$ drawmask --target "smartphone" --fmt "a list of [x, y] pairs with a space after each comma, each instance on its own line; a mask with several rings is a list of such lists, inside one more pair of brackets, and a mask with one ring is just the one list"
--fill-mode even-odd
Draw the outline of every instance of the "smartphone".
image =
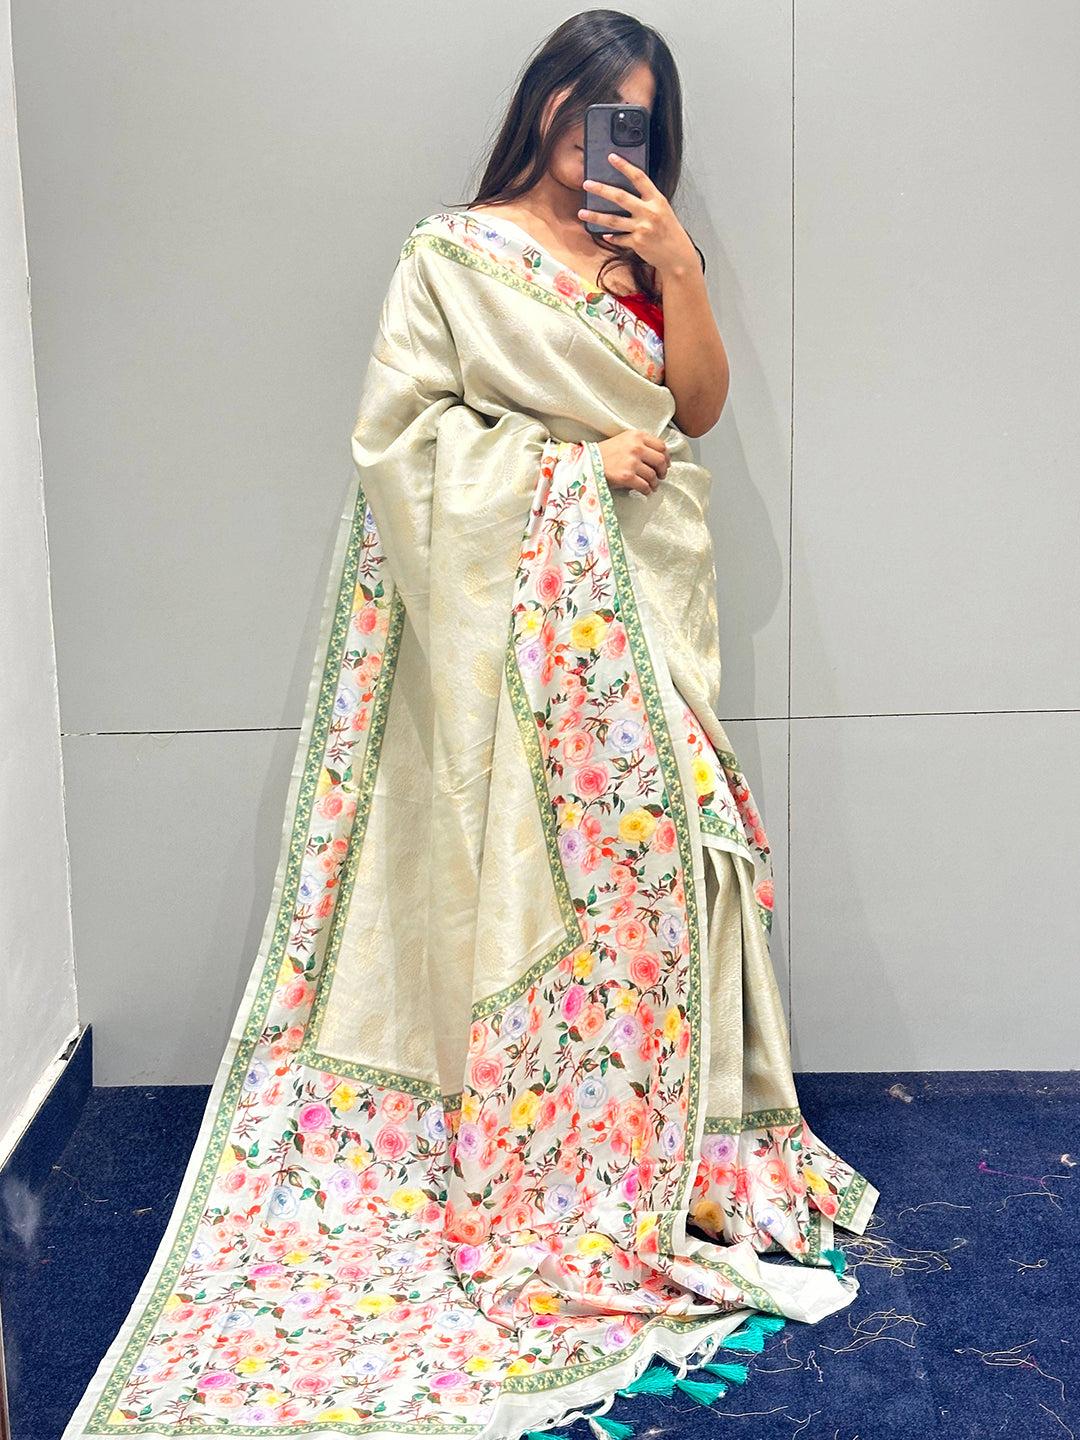
[[[649, 111], [643, 106], [612, 103], [588, 105], [584, 121], [584, 177], [622, 188], [635, 195], [639, 193], [627, 176], [609, 162], [606, 156], [613, 150], [649, 174]], [[614, 201], [597, 193], [583, 190], [582, 208], [625, 217], [629, 213]], [[619, 226], [588, 220], [583, 222], [585, 229], [596, 236]]]

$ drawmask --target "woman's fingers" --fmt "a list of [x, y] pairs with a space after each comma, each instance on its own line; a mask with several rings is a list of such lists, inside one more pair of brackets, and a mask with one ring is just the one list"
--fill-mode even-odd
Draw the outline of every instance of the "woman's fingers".
[[605, 476], [614, 487], [633, 490], [644, 495], [652, 495], [669, 468], [670, 458], [667, 445], [661, 438], [639, 429], [623, 431], [599, 445], [604, 460]]
[[583, 182], [582, 188], [588, 192], [614, 201], [633, 216], [634, 206], [642, 203], [641, 198], [635, 195], [624, 187], [616, 186], [598, 180], [588, 179]]
[[669, 457], [667, 448], [662, 439], [644, 432], [641, 437], [642, 451], [642, 457], [646, 462], [660, 470], [662, 475], [666, 474], [669, 462]]
[[611, 152], [608, 156], [609, 162], [616, 168], [628, 175], [638, 190], [642, 199], [648, 199], [650, 190], [655, 196], [660, 193], [658, 188], [647, 172], [618, 152]]
[[[587, 209], [579, 209], [578, 217], [584, 220], [590, 220], [596, 223], [608, 223], [621, 220], [625, 218], [606, 212], [595, 211]], [[617, 229], [610, 233], [620, 234], [629, 233]]]

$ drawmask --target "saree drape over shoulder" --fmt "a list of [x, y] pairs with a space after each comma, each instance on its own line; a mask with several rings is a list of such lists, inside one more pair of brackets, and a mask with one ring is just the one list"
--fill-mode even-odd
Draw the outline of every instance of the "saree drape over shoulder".
[[[356, 475], [342, 516], [266, 927], [168, 1229], [132, 1309], [64, 1435], [464, 1435], [509, 1440], [596, 1407], [640, 1376], [652, 1357], [704, 1360], [750, 1315], [811, 1323], [849, 1304], [859, 1288], [833, 1244], [834, 1225], [861, 1235], [879, 1192], [812, 1132], [798, 1107], [783, 1009], [769, 957], [773, 863], [762, 819], [718, 715], [721, 676], [712, 543], [705, 519], [711, 479], [674, 423], [659, 335], [616, 298], [594, 291], [511, 222], [464, 211], [427, 215], [406, 238], [382, 310], [351, 443]], [[633, 426], [665, 438], [671, 467], [651, 497], [608, 488], [597, 442]]]

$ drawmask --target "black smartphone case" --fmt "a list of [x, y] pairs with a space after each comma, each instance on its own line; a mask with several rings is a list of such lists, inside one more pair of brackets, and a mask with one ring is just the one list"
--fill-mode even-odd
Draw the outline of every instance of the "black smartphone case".
[[[649, 130], [648, 115], [644, 108], [617, 104], [588, 107], [585, 114], [584, 135], [584, 179], [593, 179], [628, 190], [635, 195], [640, 194], [626, 175], [608, 161], [607, 154], [614, 150], [647, 173], [649, 169]], [[611, 138], [610, 112], [640, 109], [645, 117], [644, 139], [641, 145], [631, 147], [613, 144]], [[625, 216], [629, 213], [609, 198], [583, 189], [581, 207], [618, 216]], [[585, 220], [583, 225], [591, 234], [601, 234], [608, 230], [619, 230], [617, 219], [614, 225]]]

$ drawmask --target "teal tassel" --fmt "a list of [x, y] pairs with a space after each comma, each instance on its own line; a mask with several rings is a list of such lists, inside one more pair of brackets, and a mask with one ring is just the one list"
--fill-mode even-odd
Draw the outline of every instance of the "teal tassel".
[[701, 1367], [724, 1379], [731, 1380], [738, 1383], [744, 1383], [748, 1376], [748, 1367], [743, 1365], [710, 1363]]
[[726, 1393], [726, 1386], [719, 1382], [701, 1382], [682, 1379], [677, 1379], [673, 1382], [680, 1390], [689, 1395], [699, 1403], [706, 1406], [712, 1405], [715, 1401]]
[[591, 1416], [590, 1418], [594, 1424], [599, 1426], [616, 1440], [628, 1440], [634, 1433], [633, 1427], [609, 1419], [603, 1416]]
[[526, 1440], [553, 1440], [552, 1432], [546, 1432], [528, 1431], [526, 1434]]
[[764, 1332], [754, 1326], [745, 1326], [738, 1331], [723, 1337], [720, 1342], [720, 1347], [759, 1353], [763, 1350], [766, 1338]]
[[768, 1335], [774, 1333], [784, 1327], [787, 1323], [787, 1317], [756, 1314], [746, 1323]]
[[639, 1394], [661, 1394], [670, 1397], [674, 1384], [674, 1374], [666, 1367], [654, 1363], [640, 1376], [616, 1394], [628, 1396]]
[[826, 1249], [821, 1252], [823, 1257], [827, 1258], [836, 1275], [843, 1274], [846, 1266], [846, 1257], [841, 1249]]

